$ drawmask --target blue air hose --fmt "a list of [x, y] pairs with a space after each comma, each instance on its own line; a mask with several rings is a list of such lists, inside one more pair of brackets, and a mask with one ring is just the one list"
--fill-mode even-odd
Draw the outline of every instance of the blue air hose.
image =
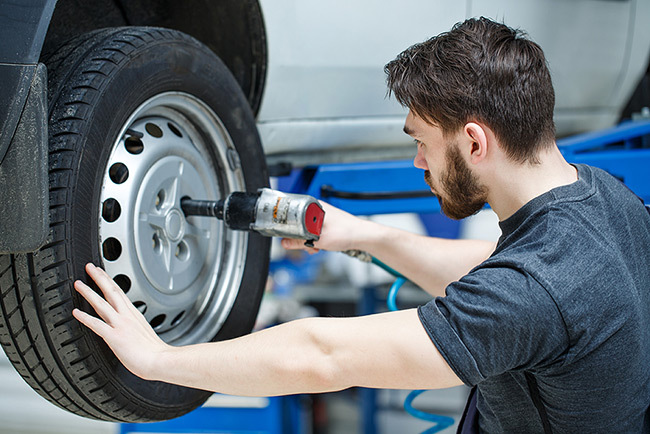
[[389, 311], [397, 311], [398, 309], [396, 304], [396, 300], [397, 294], [402, 285], [407, 281], [404, 277], [398, 277], [393, 284], [392, 284], [387, 297], [387, 303]]
[[422, 432], [422, 434], [431, 434], [439, 432], [453, 425], [454, 423], [454, 419], [450, 417], [424, 412], [413, 407], [412, 403], [415, 398], [427, 390], [412, 390], [404, 401], [404, 409], [412, 416], [423, 420], [435, 423], [436, 425]]
[[[437, 424], [421, 433], [422, 434], [431, 434], [439, 432], [453, 425], [455, 420], [450, 417], [428, 413], [414, 408], [412, 404], [415, 398], [427, 390], [415, 390], [410, 392], [405, 400], [404, 405], [405, 412], [416, 418]], [[390, 288], [387, 298], [387, 303], [389, 311], [397, 311], [396, 299], [398, 291], [407, 280], [404, 276], [382, 262], [372, 256], [372, 262], [391, 274], [397, 278]]]

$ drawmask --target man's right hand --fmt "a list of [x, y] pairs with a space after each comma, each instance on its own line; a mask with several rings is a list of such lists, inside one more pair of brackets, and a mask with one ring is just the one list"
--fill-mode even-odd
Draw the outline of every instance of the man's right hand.
[[282, 246], [287, 249], [292, 250], [304, 250], [312, 254], [320, 250], [337, 251], [342, 251], [360, 248], [357, 246], [367, 231], [368, 225], [373, 225], [369, 221], [361, 219], [322, 201], [319, 201], [325, 212], [325, 214], [320, 239], [314, 243], [314, 248], [305, 246], [305, 240], [293, 239], [286, 238], [282, 240]]

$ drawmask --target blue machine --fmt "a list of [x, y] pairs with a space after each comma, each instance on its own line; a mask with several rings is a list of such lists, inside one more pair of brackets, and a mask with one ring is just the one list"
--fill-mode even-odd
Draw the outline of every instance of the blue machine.
[[[304, 168], [281, 180], [280, 189], [288, 192], [306, 194], [326, 201], [353, 214], [363, 215], [399, 213], [440, 213], [439, 205], [424, 182], [422, 170], [414, 168], [411, 161], [392, 161], [387, 162], [336, 164]], [[625, 123], [606, 130], [578, 135], [558, 140], [558, 146], [567, 160], [572, 163], [583, 163], [602, 168], [622, 181], [646, 203], [650, 203], [650, 119]], [[268, 398], [267, 405], [253, 408], [227, 408], [203, 407], [185, 416], [169, 421], [150, 424], [122, 424], [121, 434], [141, 432], [174, 433], [300, 433], [308, 431], [300, 408], [299, 396]], [[376, 391], [364, 388], [361, 392], [361, 405], [364, 434], [376, 434]], [[373, 291], [368, 291], [359, 303], [360, 313], [373, 313], [377, 301]]]

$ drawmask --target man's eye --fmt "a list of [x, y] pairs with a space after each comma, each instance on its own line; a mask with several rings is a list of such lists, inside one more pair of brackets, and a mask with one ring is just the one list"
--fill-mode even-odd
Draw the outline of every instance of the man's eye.
[[419, 147], [424, 145], [423, 142], [419, 141], [418, 139], [414, 139], [414, 143]]

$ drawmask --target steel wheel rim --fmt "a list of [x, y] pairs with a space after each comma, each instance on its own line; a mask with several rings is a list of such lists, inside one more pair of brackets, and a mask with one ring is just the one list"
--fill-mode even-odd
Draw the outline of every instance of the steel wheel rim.
[[232, 140], [216, 114], [198, 98], [182, 92], [167, 92], [152, 97], [135, 110], [123, 126], [113, 145], [104, 173], [99, 208], [99, 247], [107, 273], [126, 291], [129, 298], [161, 337], [167, 342], [179, 345], [208, 341], [214, 337], [229, 314], [238, 293], [242, 278], [248, 238], [246, 233], [226, 230], [222, 222], [204, 217], [185, 218], [180, 207], [180, 199], [185, 196], [200, 199], [219, 199], [233, 191], [245, 191], [245, 183]]

